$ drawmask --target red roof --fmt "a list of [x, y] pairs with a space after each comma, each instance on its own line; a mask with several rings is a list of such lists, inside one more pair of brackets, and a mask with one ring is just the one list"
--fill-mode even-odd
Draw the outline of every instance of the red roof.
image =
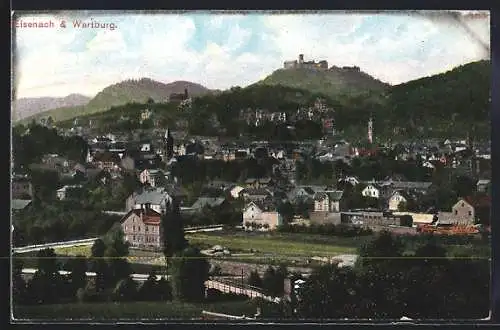
[[134, 209], [129, 212], [123, 217], [122, 221], [128, 218], [132, 212], [133, 213], [137, 215], [137, 216], [141, 218], [144, 224], [153, 225], [159, 225], [161, 221], [161, 214], [152, 209]]

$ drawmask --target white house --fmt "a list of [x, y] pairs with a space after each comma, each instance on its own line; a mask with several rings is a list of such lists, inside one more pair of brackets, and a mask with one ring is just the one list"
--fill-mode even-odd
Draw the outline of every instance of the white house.
[[231, 196], [236, 199], [240, 197], [240, 193], [246, 188], [239, 186], [234, 186], [230, 191]]
[[139, 176], [139, 181], [144, 184], [148, 183], [153, 187], [159, 186], [158, 185], [162, 182], [160, 181], [164, 181], [165, 175], [161, 170], [153, 169], [146, 169], [140, 173]]
[[314, 212], [340, 212], [340, 201], [343, 195], [343, 191], [325, 191], [323, 192], [317, 192], [314, 197]]
[[264, 231], [276, 229], [276, 227], [282, 225], [283, 221], [282, 217], [277, 211], [258, 202], [249, 202], [243, 211], [243, 225], [246, 230], [259, 230]]
[[406, 197], [405, 198], [405, 194], [399, 191], [395, 191], [389, 199], [388, 202], [389, 206], [389, 210], [394, 211], [398, 211], [400, 203], [405, 203], [408, 201]]
[[141, 112], [140, 117], [140, 122], [141, 124], [146, 120], [150, 119], [152, 114], [152, 110], [151, 112], [149, 109], [145, 109]]
[[147, 143], [145, 143], [141, 145], [140, 150], [142, 152], [150, 152], [151, 150], [151, 144]]
[[375, 185], [371, 184], [368, 184], [363, 190], [362, 192], [362, 196], [367, 197], [377, 198], [377, 200], [380, 196], [380, 189], [378, 189]]

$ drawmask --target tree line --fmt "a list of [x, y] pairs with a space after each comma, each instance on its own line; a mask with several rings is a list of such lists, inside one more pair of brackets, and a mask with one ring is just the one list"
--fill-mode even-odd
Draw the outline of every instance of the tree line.
[[[463, 251], [459, 255], [450, 256], [450, 250], [434, 236], [419, 237], [413, 252], [408, 252], [403, 239], [386, 232], [382, 232], [359, 248], [359, 256], [354, 266], [338, 267], [335, 263], [314, 268], [310, 276], [305, 278], [301, 274], [291, 273], [283, 265], [278, 268], [268, 267], [262, 278], [257, 271], [253, 271], [247, 279], [247, 283], [261, 289], [267, 294], [284, 298], [281, 303], [279, 318], [320, 320], [329, 319], [399, 319], [404, 316], [416, 319], [475, 319], [488, 317], [490, 305], [490, 265], [488, 258]], [[298, 278], [305, 281], [297, 290], [292, 289], [290, 298], [284, 297], [284, 278], [291, 278], [292, 285]], [[464, 240], [465, 238], [451, 238], [453, 240]]]

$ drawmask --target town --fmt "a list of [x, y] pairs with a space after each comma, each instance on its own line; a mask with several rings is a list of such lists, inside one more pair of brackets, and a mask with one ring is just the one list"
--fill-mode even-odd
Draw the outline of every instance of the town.
[[[21, 150], [13, 150], [12, 203], [15, 247], [88, 239], [118, 228], [130, 248], [128, 253], [132, 268], [143, 269], [156, 276], [165, 274], [163, 219], [177, 215], [188, 241], [199, 247], [200, 254], [207, 257], [211, 266], [203, 283], [206, 289], [221, 288], [232, 295], [251, 292], [249, 296], [282, 298], [294, 293], [284, 285], [291, 277], [296, 288], [319, 265], [353, 266], [359, 256], [356, 252], [356, 241], [387, 232], [414, 241], [429, 234], [462, 237], [489, 237], [491, 177], [490, 146], [488, 142], [475, 142], [471, 138], [412, 141], [401, 141], [396, 144], [375, 143], [374, 118], [370, 117], [366, 124], [366, 143], [358, 144], [335, 137], [335, 118], [319, 119], [324, 128], [324, 136], [317, 140], [275, 142], [270, 141], [231, 139], [209, 136], [189, 136], [185, 131], [154, 127], [126, 133], [92, 134], [92, 124], [82, 127], [76, 119], [71, 128], [59, 128], [45, 119], [27, 126], [19, 135]], [[57, 255], [90, 255], [90, 245], [55, 248]], [[262, 284], [261, 275], [268, 280], [279, 265], [281, 284]], [[169, 101], [185, 107], [188, 94], [187, 89], [184, 94], [172, 95]], [[273, 116], [267, 114], [251, 118], [241, 117], [250, 125], [258, 125], [260, 120], [272, 120]], [[315, 112], [328, 113], [319, 99], [308, 112], [313, 121]], [[146, 107], [138, 115], [137, 121], [150, 120], [154, 113]], [[328, 237], [341, 237], [342, 244], [322, 240]], [[71, 263], [65, 263], [62, 271], [72, 270]], [[60, 151], [42, 153], [43, 149]]]

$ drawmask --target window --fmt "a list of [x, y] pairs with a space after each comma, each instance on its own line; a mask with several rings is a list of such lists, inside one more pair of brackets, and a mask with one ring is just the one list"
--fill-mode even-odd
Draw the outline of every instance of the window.
[[471, 216], [472, 216], [472, 211], [468, 211], [468, 215]]
[[458, 212], [457, 211], [456, 209], [454, 212], [454, 213], [456, 216]]
[[135, 224], [133, 227], [133, 230], [135, 233], [136, 229]]
[[148, 226], [146, 226], [145, 229], [146, 232], [148, 232]]
[[464, 207], [466, 205], [462, 202], [461, 206]]

